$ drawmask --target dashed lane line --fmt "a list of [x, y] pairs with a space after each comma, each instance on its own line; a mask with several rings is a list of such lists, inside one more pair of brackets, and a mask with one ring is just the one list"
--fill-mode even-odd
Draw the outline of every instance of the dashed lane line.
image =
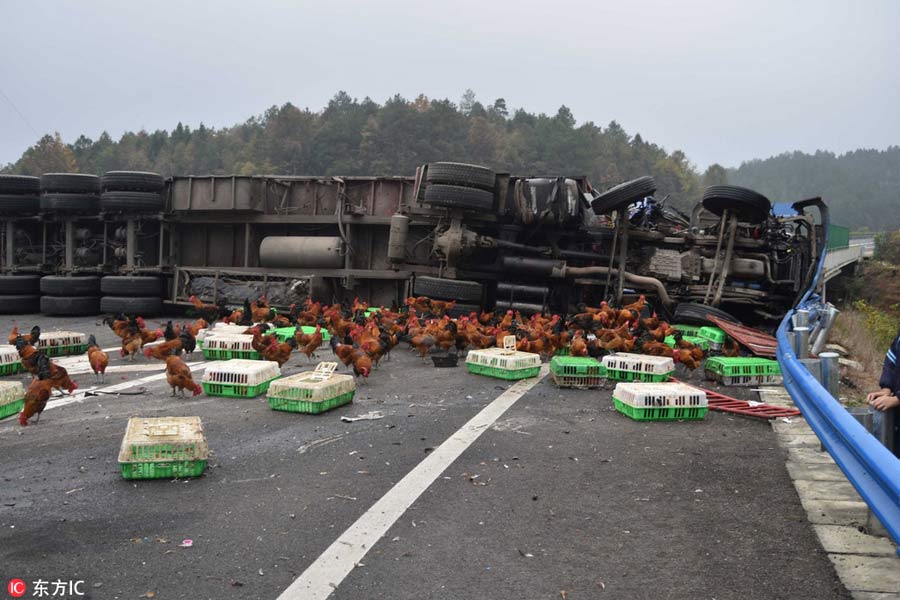
[[549, 366], [544, 364], [537, 378], [519, 381], [497, 397], [431, 453], [370, 508], [315, 560], [278, 598], [278, 600], [324, 600], [335, 590], [366, 554], [419, 497], [453, 462], [512, 406], [548, 374]]

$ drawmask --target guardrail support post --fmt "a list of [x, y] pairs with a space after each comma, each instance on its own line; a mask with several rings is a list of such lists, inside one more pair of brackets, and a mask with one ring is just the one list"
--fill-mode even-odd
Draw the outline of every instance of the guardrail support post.
[[828, 390], [829, 394], [837, 400], [839, 397], [840, 373], [839, 366], [839, 354], [834, 352], [824, 352], [818, 355], [821, 362], [822, 380], [823, 386]]
[[809, 333], [810, 331], [808, 327], [795, 327], [794, 330], [795, 337], [794, 344], [794, 352], [797, 358], [802, 361], [808, 358], [809, 354]]

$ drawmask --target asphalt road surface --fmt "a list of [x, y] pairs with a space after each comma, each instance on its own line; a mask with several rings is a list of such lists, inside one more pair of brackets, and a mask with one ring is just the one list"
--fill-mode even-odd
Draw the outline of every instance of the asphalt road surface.
[[[312, 588], [325, 586], [335, 600], [404, 599], [648, 599], [849, 598], [812, 531], [785, 468], [785, 457], [767, 423], [713, 412], [702, 422], [638, 423], [611, 408], [610, 390], [557, 390], [549, 378], [512, 389], [508, 382], [467, 374], [463, 366], [436, 370], [401, 347], [358, 389], [354, 403], [318, 416], [274, 412], [263, 399], [172, 398], [161, 374], [164, 365], [142, 356], [130, 365], [111, 352], [111, 365], [144, 369], [110, 372], [104, 385], [94, 384], [92, 373], [77, 373], [76, 401], [53, 399], [38, 424], [21, 428], [13, 417], [0, 423], [0, 598], [9, 580], [83, 580], [84, 598], [286, 599], [320, 597]], [[117, 455], [128, 417], [133, 416], [200, 416], [212, 451], [208, 470], [198, 479], [126, 481], [118, 474]], [[54, 319], [38, 315], [2, 320], [4, 333], [14, 324], [94, 333], [104, 348], [117, 347], [118, 339], [96, 319]], [[295, 354], [282, 372], [289, 374], [311, 368], [303, 355]], [[78, 396], [95, 385], [100, 389], [116, 385], [123, 395]], [[346, 423], [339, 418], [380, 411], [384, 418]], [[199, 351], [189, 360], [198, 381], [205, 365]], [[65, 359], [70, 371], [84, 370], [86, 359]], [[465, 425], [478, 414], [489, 425]]]

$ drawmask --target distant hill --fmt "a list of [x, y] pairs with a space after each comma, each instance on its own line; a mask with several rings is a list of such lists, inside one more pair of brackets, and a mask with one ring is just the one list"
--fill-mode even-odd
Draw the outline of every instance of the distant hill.
[[745, 162], [736, 169], [729, 169], [726, 174], [729, 183], [752, 188], [766, 195], [773, 201], [793, 201], [820, 195], [830, 206], [833, 221], [856, 229], [868, 228], [873, 231], [900, 230], [900, 146], [893, 146], [883, 150], [858, 150], [839, 155], [824, 151], [808, 154], [797, 152], [783, 154], [763, 160], [758, 159]]
[[453, 161], [483, 164], [498, 171], [526, 175], [586, 175], [599, 190], [648, 173], [656, 178], [661, 195], [670, 194], [677, 205], [688, 206], [700, 196], [699, 178], [682, 151], [669, 152], [636, 134], [630, 135], [613, 120], [605, 128], [589, 122], [579, 124], [567, 106], [561, 106], [555, 115], [533, 114], [520, 109], [511, 113], [502, 97], [485, 106], [475, 99], [475, 94], [468, 90], [459, 103], [430, 99], [422, 95], [411, 101], [397, 95], [380, 104], [368, 98], [359, 101], [340, 91], [321, 111], [302, 109], [288, 103], [234, 126], [217, 129], [201, 125], [193, 129], [179, 122], [172, 130], [126, 132], [117, 141], [104, 132], [95, 140], [83, 135], [70, 144], [47, 134], [4, 171], [25, 174], [60, 171], [95, 173], [121, 169], [155, 171], [165, 175], [182, 174], [392, 175], [413, 175], [417, 166], [431, 161]]

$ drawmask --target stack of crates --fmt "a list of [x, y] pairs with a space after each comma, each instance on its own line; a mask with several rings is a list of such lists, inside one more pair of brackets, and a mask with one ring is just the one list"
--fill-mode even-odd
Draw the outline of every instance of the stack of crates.
[[83, 333], [64, 331], [54, 331], [50, 332], [42, 332], [37, 344], [37, 348], [43, 350], [45, 354], [51, 357], [84, 354], [87, 350], [87, 335]]
[[508, 380], [516, 380], [539, 376], [541, 361], [539, 354], [516, 351], [516, 340], [514, 336], [505, 336], [503, 348], [492, 348], [470, 351], [467, 356], [466, 363], [468, 372]]
[[127, 479], [180, 478], [201, 476], [206, 466], [209, 452], [207, 443], [199, 417], [171, 417], [153, 418], [133, 417], [128, 420], [126, 432], [121, 445], [118, 460], [122, 476]]
[[354, 378], [349, 375], [335, 373], [337, 362], [323, 362], [318, 364], [315, 370], [301, 373], [275, 381], [268, 387], [267, 398], [270, 408], [281, 411], [312, 414], [318, 414], [352, 402], [356, 388]]
[[280, 377], [281, 372], [277, 362], [240, 359], [231, 359], [209, 367], [205, 370], [201, 384], [206, 394], [212, 396], [220, 396], [240, 398], [253, 398], [266, 392], [271, 382]]
[[606, 369], [608, 379], [623, 381], [663, 382], [668, 380], [674, 371], [674, 362], [672, 358], [666, 357], [627, 353], [617, 353], [602, 357], [602, 362]]
[[656, 383], [622, 382], [617, 384], [613, 393], [613, 400], [616, 410], [634, 420], [647, 421], [703, 420], [708, 412], [708, 404], [706, 394], [703, 390], [680, 383]]
[[16, 348], [10, 345], [0, 345], [0, 376], [13, 375], [23, 370], [20, 356]]
[[22, 384], [17, 381], [9, 381], [5, 382], [0, 382], [0, 420], [19, 413], [23, 409], [25, 392]]
[[717, 351], [721, 350], [726, 339], [727, 335], [722, 329], [712, 326], [705, 326], [700, 328], [699, 332], [697, 334], [698, 336], [707, 340], [711, 350]]
[[261, 356], [252, 346], [253, 336], [248, 334], [218, 334], [214, 333], [205, 337], [202, 351], [205, 358], [211, 360], [229, 360], [233, 359], [260, 360]]
[[702, 326], [682, 324], [674, 324], [670, 326], [677, 331], [681, 332], [685, 336], [699, 336], [699, 332]]
[[555, 384], [559, 387], [584, 388], [598, 388], [606, 377], [606, 368], [596, 359], [588, 357], [557, 356], [552, 357], [550, 364], [551, 376]]
[[742, 386], [781, 385], [783, 381], [780, 366], [777, 361], [758, 357], [724, 357], [720, 356], [707, 359], [705, 366], [705, 379], [714, 380], [726, 386]]

